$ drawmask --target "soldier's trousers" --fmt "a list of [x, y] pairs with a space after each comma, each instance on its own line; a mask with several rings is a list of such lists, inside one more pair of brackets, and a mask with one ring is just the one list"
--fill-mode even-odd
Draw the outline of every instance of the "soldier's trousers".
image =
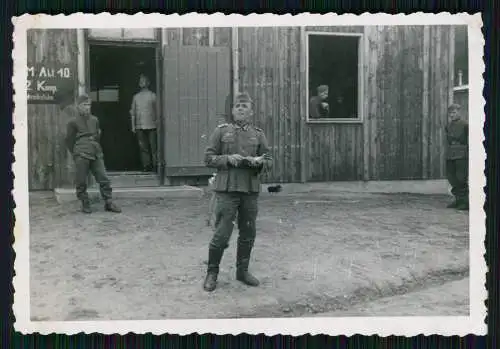
[[112, 200], [112, 190], [109, 178], [107, 176], [103, 158], [98, 158], [94, 160], [87, 159], [79, 156], [75, 156], [76, 174], [76, 194], [78, 199], [84, 201], [88, 200], [87, 185], [89, 171], [94, 177], [99, 185], [101, 197], [106, 201]]
[[469, 189], [468, 184], [468, 159], [456, 159], [454, 160], [447, 160], [447, 178], [449, 182], [452, 187], [452, 193], [455, 197], [457, 201], [468, 202]]
[[[227, 248], [233, 231], [234, 222], [237, 215], [237, 222], [239, 233], [237, 242], [239, 251], [238, 255], [243, 259], [248, 259], [250, 252], [253, 247], [256, 235], [256, 220], [258, 212], [258, 193], [217, 192], [215, 215], [215, 232], [213, 237], [210, 242], [210, 250], [221, 252]], [[218, 265], [209, 265], [209, 268], [218, 270]], [[242, 262], [248, 264], [248, 260]]]
[[156, 129], [137, 129], [136, 132], [141, 156], [141, 160], [142, 164], [145, 169], [151, 166], [156, 170], [157, 162], [157, 133]]

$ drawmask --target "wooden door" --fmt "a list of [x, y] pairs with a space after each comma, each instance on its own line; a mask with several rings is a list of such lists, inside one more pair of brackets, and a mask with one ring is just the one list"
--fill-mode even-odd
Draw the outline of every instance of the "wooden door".
[[204, 152], [211, 134], [225, 113], [226, 98], [231, 92], [230, 76], [231, 72], [230, 57], [230, 51], [229, 47], [179, 46], [164, 46], [164, 90], [163, 119], [164, 131], [163, 150], [165, 162], [165, 173], [166, 177], [177, 176], [206, 175], [212, 173], [213, 169], [208, 169], [204, 163]]

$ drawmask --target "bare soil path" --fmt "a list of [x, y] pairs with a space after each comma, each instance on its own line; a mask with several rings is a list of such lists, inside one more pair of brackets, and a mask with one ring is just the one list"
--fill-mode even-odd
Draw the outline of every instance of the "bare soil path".
[[467, 316], [469, 304], [469, 278], [465, 278], [460, 280], [448, 282], [442, 285], [430, 287], [419, 291], [412, 292], [399, 296], [387, 297], [354, 306], [348, 310], [323, 313], [317, 315], [322, 317], [373, 316], [406, 316]]
[[[33, 320], [123, 320], [191, 318], [210, 318], [280, 316], [284, 317], [329, 314], [366, 314], [365, 304], [439, 287], [456, 280], [461, 294], [468, 293], [468, 283], [459, 281], [468, 276], [468, 213], [446, 209], [449, 197], [436, 195], [334, 193], [311, 192], [299, 194], [261, 196], [257, 238], [250, 268], [263, 284], [258, 288], [249, 288], [235, 281], [235, 250], [236, 230], [222, 262], [218, 290], [209, 294], [202, 290], [208, 244], [213, 232], [205, 224], [208, 199], [164, 199], [119, 201], [123, 214], [110, 214], [103, 211], [102, 203], [94, 203], [95, 214], [82, 215], [77, 204], [59, 205], [51, 198], [33, 194], [30, 204], [31, 315]], [[457, 302], [450, 315], [468, 314], [468, 298]], [[395, 316], [418, 310], [400, 301], [400, 306], [391, 310]], [[371, 315], [383, 315], [386, 311], [382, 306], [372, 308]], [[449, 301], [440, 295], [437, 303]]]

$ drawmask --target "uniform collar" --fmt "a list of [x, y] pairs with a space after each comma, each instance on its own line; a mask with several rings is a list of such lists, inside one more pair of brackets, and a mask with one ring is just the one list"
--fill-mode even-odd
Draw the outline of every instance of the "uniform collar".
[[251, 126], [250, 125], [247, 121], [247, 123], [245, 123], [241, 125], [240, 125], [236, 123], [234, 123], [235, 128], [238, 129], [242, 129], [244, 131], [249, 130], [247, 129]]

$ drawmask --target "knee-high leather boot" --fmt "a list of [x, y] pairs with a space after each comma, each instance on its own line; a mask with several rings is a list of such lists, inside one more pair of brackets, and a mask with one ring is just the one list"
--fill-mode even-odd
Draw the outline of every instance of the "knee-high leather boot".
[[237, 260], [236, 265], [237, 269], [236, 274], [236, 279], [249, 286], [253, 286], [255, 287], [259, 285], [259, 280], [252, 275], [248, 271], [249, 264], [251, 252], [254, 244], [244, 243], [239, 243], [237, 247]]
[[203, 287], [205, 291], [211, 292], [216, 289], [217, 283], [217, 279], [219, 271], [219, 267], [224, 251], [223, 249], [215, 249], [217, 248], [209, 248], [209, 253], [207, 273], [204, 283]]

